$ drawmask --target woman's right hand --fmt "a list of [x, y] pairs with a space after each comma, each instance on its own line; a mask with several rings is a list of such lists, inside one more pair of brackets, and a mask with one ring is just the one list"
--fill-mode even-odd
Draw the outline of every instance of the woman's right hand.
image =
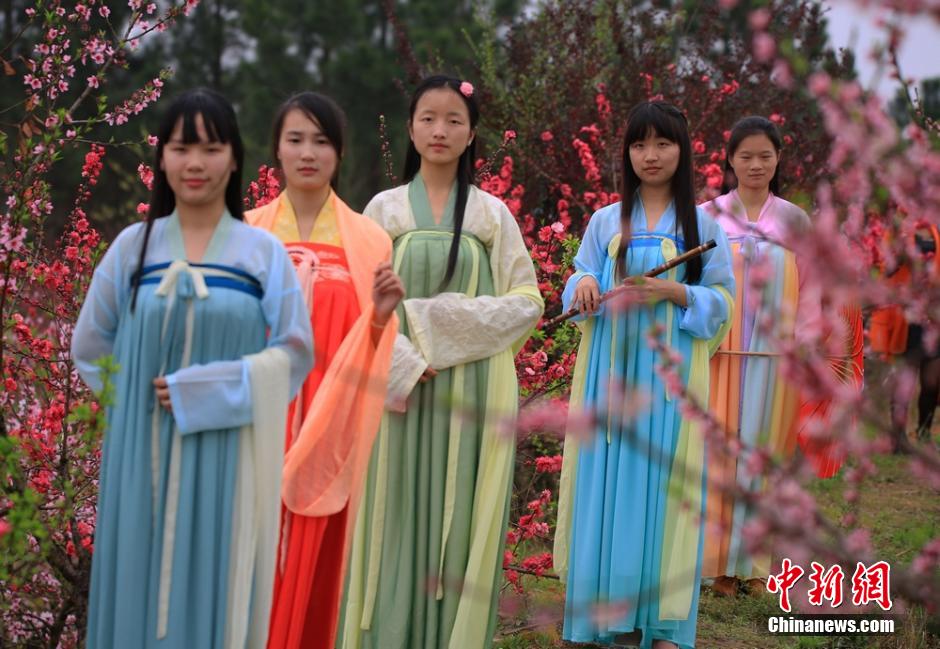
[[575, 289], [573, 306], [579, 309], [580, 315], [590, 315], [596, 312], [600, 305], [600, 295], [598, 283], [592, 276], [588, 275], [581, 278], [578, 282]]
[[378, 327], [386, 324], [395, 309], [403, 298], [405, 293], [402, 281], [394, 271], [390, 262], [379, 263], [374, 272], [374, 280], [372, 294], [374, 309], [373, 323]]

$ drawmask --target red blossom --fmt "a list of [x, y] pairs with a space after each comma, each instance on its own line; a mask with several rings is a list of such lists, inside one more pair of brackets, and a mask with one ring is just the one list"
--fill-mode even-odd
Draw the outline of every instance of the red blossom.
[[535, 459], [536, 471], [544, 473], [556, 473], [561, 471], [563, 459], [561, 455], [557, 455], [553, 456], [543, 456]]
[[97, 184], [98, 177], [103, 169], [103, 164], [102, 160], [105, 154], [105, 150], [103, 146], [96, 144], [92, 144], [91, 149], [85, 156], [81, 173], [82, 177], [87, 179], [88, 183], [93, 186]]

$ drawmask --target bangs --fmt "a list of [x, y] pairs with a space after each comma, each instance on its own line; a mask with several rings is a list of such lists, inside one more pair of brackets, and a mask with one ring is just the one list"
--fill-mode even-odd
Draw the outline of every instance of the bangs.
[[629, 115], [625, 138], [625, 144], [628, 146], [636, 142], [644, 140], [652, 135], [664, 138], [672, 142], [681, 143], [683, 134], [687, 131], [684, 115], [676, 108], [668, 104], [648, 102], [636, 106]]
[[295, 95], [286, 102], [275, 120], [276, 130], [275, 136], [279, 138], [287, 114], [294, 110], [298, 110], [317, 127], [330, 143], [338, 155], [342, 154], [346, 118], [341, 108], [330, 97], [309, 91]]
[[198, 91], [183, 95], [174, 104], [165, 116], [160, 135], [161, 142], [168, 141], [177, 124], [182, 120], [182, 141], [186, 144], [200, 143], [197, 127], [197, 116], [201, 115], [209, 142], [227, 144], [234, 140], [234, 115], [227, 114], [226, 107], [207, 93]]
[[459, 78], [443, 75], [434, 75], [424, 79], [414, 91], [409, 109], [409, 118], [413, 120], [419, 100], [424, 93], [430, 90], [446, 88], [456, 93], [463, 101], [467, 108], [471, 128], [475, 129], [479, 120], [479, 106], [475, 95], [471, 89], [470, 94], [466, 96], [461, 89], [464, 82]]

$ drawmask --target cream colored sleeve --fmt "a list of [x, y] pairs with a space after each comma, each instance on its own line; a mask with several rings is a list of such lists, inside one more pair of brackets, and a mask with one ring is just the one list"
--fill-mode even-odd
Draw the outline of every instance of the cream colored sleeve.
[[407, 337], [399, 333], [394, 341], [387, 393], [385, 404], [386, 408], [394, 412], [405, 412], [408, 398], [424, 371], [428, 367], [428, 363]]
[[542, 312], [542, 306], [526, 294], [510, 294], [502, 296], [483, 296], [472, 298], [456, 293], [446, 293], [430, 298], [405, 300], [405, 309], [413, 344], [432, 368], [439, 370], [489, 357], [512, 346], [534, 326]]
[[408, 299], [403, 302], [412, 343], [432, 368], [442, 369], [490, 357], [506, 349], [515, 347], [525, 340], [543, 312], [544, 303], [538, 290], [533, 264], [516, 223], [506, 207], [500, 201], [493, 214], [494, 229], [489, 252], [497, 295], [473, 297], [458, 293], [444, 293], [430, 298]]

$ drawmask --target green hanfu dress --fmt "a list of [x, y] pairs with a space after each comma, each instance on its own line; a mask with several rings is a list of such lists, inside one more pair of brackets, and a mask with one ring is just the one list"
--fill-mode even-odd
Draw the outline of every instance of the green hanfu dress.
[[[338, 647], [372, 649], [476, 649], [490, 646], [495, 628], [495, 613], [512, 479], [514, 444], [511, 424], [519, 402], [513, 356], [544, 310], [531, 261], [514, 218], [500, 200], [472, 186], [469, 191], [456, 269], [447, 286], [440, 290], [453, 237], [454, 188], [439, 225], [433, 220], [424, 184], [419, 174], [411, 183], [376, 195], [363, 212], [382, 226], [394, 241], [393, 263], [404, 284], [407, 298], [399, 308], [400, 330], [393, 357], [387, 411], [374, 447], [350, 555]], [[417, 381], [428, 366], [438, 371], [437, 377], [423, 383]]]

